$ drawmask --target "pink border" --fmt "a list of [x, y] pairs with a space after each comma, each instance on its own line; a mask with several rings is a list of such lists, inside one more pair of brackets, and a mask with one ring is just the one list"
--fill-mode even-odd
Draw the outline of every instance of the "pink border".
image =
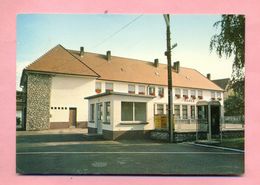
[[[215, 184], [241, 185], [250, 184], [260, 184], [260, 179], [259, 175], [260, 167], [259, 155], [260, 127], [260, 118], [256, 116], [259, 111], [259, 107], [260, 103], [259, 98], [260, 72], [259, 74], [260, 60], [259, 54], [260, 48], [260, 21], [259, 4], [257, 0], [176, 0], [172, 1], [164, 0], [83, 0], [2, 0], [0, 6], [1, 10], [0, 15], [1, 24], [0, 29], [0, 46], [1, 50], [0, 55], [1, 60], [0, 64], [1, 86], [0, 90], [1, 94], [0, 103], [2, 107], [1, 115], [2, 119], [0, 133], [0, 167], [1, 183], [6, 184], [24, 184], [28, 185], [33, 184], [90, 184], [158, 184], [188, 184], [196, 185]], [[103, 13], [106, 11], [109, 13], [160, 13], [189, 14], [206, 14], [237, 13], [246, 15], [246, 142], [245, 169], [246, 173], [241, 177], [107, 177], [63, 176], [19, 176], [15, 174], [15, 89], [15, 67], [16, 55], [15, 51], [16, 43], [16, 14], [24, 13]]]

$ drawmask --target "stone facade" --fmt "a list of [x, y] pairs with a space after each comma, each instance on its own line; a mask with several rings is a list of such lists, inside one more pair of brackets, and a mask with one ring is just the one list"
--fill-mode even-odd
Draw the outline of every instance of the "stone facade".
[[50, 101], [51, 81], [51, 77], [50, 75], [29, 73], [27, 77], [27, 99], [26, 104], [27, 108], [26, 113], [26, 130], [42, 130], [49, 129], [49, 122], [50, 114], [49, 110], [50, 106]]

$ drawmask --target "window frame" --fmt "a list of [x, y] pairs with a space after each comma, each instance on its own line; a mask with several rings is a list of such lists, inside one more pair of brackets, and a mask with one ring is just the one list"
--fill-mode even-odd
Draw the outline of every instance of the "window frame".
[[[187, 120], [188, 118], [188, 105], [182, 105], [182, 118], [183, 120]], [[183, 108], [186, 107], [186, 109]], [[185, 115], [183, 114], [186, 113]]]
[[[148, 94], [152, 96], [155, 96], [155, 89], [156, 91], [155, 86], [149, 86], [148, 89]], [[154, 89], [153, 90], [153, 91], [150, 90]]]
[[[121, 123], [124, 124], [136, 124], [147, 123], [147, 102], [139, 102], [125, 101], [121, 101]], [[123, 112], [122, 111], [123, 103], [132, 103], [132, 120], [122, 120], [123, 114], [122, 116]], [[144, 122], [143, 120], [136, 120], [136, 104], [138, 104], [139, 103], [143, 103], [145, 106], [145, 118]]]
[[158, 87], [158, 94], [162, 99], [164, 96], [164, 87]]
[[[136, 92], [135, 88], [136, 89], [134, 84], [128, 84], [128, 93], [133, 94], [135, 94], [135, 90]], [[134, 87], [133, 88], [131, 91], [130, 87]]]
[[[106, 82], [105, 85], [105, 89], [106, 93], [108, 91], [113, 91], [114, 87], [114, 84], [111, 82]], [[112, 87], [113, 88], [108, 88], [108, 85], [111, 85]]]
[[[145, 95], [145, 85], [138, 85], [138, 94], [141, 95]], [[143, 88], [143, 91], [141, 91], [141, 88]]]
[[[110, 124], [111, 120], [111, 102], [109, 101], [105, 102], [104, 103], [104, 118], [103, 122], [106, 123]], [[109, 105], [109, 112], [108, 110], [108, 106], [106, 105]], [[109, 120], [108, 117], [108, 111], [109, 113]]]
[[[174, 105], [174, 115], [175, 119], [180, 119], [181, 118], [180, 115], [181, 117], [180, 112], [180, 105], [178, 104], [176, 105]], [[178, 118], [176, 114], [177, 111], [175, 110], [178, 110]], [[178, 109], [175, 108], [178, 107]]]
[[95, 120], [95, 103], [91, 103], [93, 104], [90, 104], [90, 115], [89, 120], [90, 122], [94, 122]]
[[[95, 92], [97, 93], [101, 93], [102, 91], [102, 82], [96, 81], [95, 86]], [[98, 88], [99, 85], [96, 84], [100, 84], [100, 88], [99, 86]]]
[[180, 88], [176, 88], [174, 89], [175, 97], [180, 98], [181, 94], [181, 89]]

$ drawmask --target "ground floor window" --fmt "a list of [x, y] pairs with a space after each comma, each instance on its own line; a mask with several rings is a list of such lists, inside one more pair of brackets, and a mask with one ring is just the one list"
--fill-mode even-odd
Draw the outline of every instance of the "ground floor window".
[[90, 106], [90, 121], [94, 121], [94, 110], [95, 106], [96, 105], [92, 104]]
[[175, 119], [179, 119], [180, 117], [180, 105], [174, 105], [174, 111]]
[[187, 119], [188, 117], [187, 105], [182, 105], [182, 119]]
[[157, 114], [161, 115], [164, 114], [164, 105], [162, 104], [157, 104]]
[[196, 106], [192, 105], [191, 105], [190, 109], [191, 107], [190, 111], [191, 115], [191, 119], [195, 119], [195, 107]]
[[105, 109], [104, 114], [105, 112], [104, 118], [104, 122], [110, 122], [110, 102], [105, 102]]
[[144, 102], [121, 102], [121, 120], [124, 121], [142, 122], [146, 121], [146, 103]]

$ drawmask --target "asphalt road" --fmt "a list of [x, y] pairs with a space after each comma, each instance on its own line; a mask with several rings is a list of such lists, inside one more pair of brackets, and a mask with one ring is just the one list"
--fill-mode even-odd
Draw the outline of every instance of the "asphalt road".
[[17, 144], [16, 165], [17, 173], [22, 174], [71, 174], [80, 175], [84, 174], [91, 175], [95, 174], [110, 175], [239, 175], [243, 174], [244, 168], [244, 154], [239, 152], [196, 146], [186, 143], [174, 144], [140, 140], [136, 141], [106, 141], [99, 139], [87, 138], [81, 134], [73, 135], [51, 135], [17, 136]]

